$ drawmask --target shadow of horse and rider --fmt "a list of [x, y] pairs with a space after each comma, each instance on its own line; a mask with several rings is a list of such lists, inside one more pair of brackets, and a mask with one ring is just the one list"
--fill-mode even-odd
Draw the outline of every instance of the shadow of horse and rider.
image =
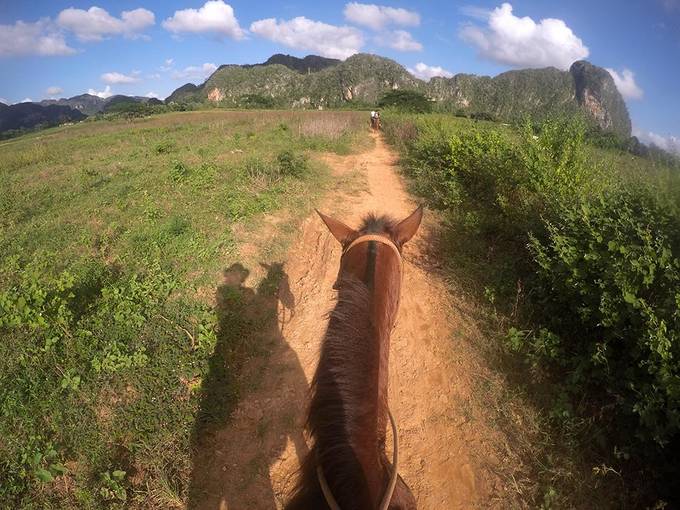
[[277, 508], [277, 495], [270, 476], [270, 470], [291, 441], [296, 459], [300, 461], [308, 451], [302, 432], [302, 416], [306, 403], [308, 383], [297, 356], [283, 337], [284, 320], [295, 314], [295, 301], [282, 263], [261, 264], [267, 274], [254, 289], [244, 285], [251, 272], [238, 262], [225, 270], [223, 282], [216, 290], [216, 309], [218, 317], [217, 343], [209, 362], [209, 371], [203, 381], [200, 407], [192, 434], [192, 456], [193, 464], [188, 509], [268, 510]]

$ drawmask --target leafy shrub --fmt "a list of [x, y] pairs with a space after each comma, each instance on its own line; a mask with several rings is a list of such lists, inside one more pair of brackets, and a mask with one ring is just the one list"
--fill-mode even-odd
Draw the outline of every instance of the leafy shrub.
[[304, 175], [308, 167], [307, 157], [303, 154], [297, 154], [290, 150], [281, 151], [277, 156], [277, 160], [279, 171], [282, 176], [287, 176], [300, 177]]
[[[638, 438], [665, 446], [680, 430], [680, 278], [680, 261], [677, 257], [680, 222], [643, 190], [609, 192], [597, 200], [564, 209], [559, 223], [548, 224], [548, 240], [531, 239], [531, 251], [537, 263], [536, 303], [543, 308], [543, 323], [559, 336], [558, 345], [566, 355], [552, 361], [542, 356], [544, 362], [557, 363], [568, 374], [564, 383], [575, 392], [588, 388], [624, 419], [616, 424], [630, 431], [629, 423], [636, 423], [632, 431]], [[529, 355], [538, 356], [531, 346], [527, 346]], [[603, 395], [598, 388], [606, 388]]]
[[[494, 255], [503, 284], [511, 288], [519, 281], [523, 283], [524, 304], [505, 340], [507, 348], [529, 364], [534, 381], [548, 388], [554, 402], [549, 416], [565, 424], [578, 412], [597, 424], [612, 456], [647, 462], [653, 474], [672, 478], [677, 471], [670, 453], [677, 448], [680, 429], [680, 217], [676, 201], [654, 191], [653, 177], [634, 188], [623, 185], [588, 161], [587, 126], [581, 118], [548, 118], [538, 126], [525, 121], [514, 137], [484, 126], [463, 130], [450, 129], [450, 123], [432, 121], [425, 117], [393, 117], [405, 127], [392, 127], [390, 115], [385, 118], [387, 138], [401, 149], [406, 171], [414, 180], [414, 186], [433, 206], [448, 211], [453, 224], [479, 240]], [[498, 294], [488, 290], [496, 307]]]
[[164, 154], [169, 153], [176, 150], [176, 145], [174, 141], [168, 140], [163, 140], [155, 146], [154, 150], [156, 154]]
[[175, 161], [172, 166], [170, 170], [170, 178], [173, 182], [178, 183], [184, 181], [188, 176], [190, 172], [189, 167], [180, 161]]
[[251, 109], [271, 109], [277, 107], [277, 101], [273, 98], [269, 96], [264, 96], [260, 94], [248, 94], [240, 97], [238, 102], [239, 106], [244, 108]]
[[388, 107], [393, 108], [398, 111], [416, 113], [426, 113], [432, 111], [432, 104], [425, 95], [414, 91], [406, 90], [391, 90], [384, 95], [378, 102], [378, 106], [384, 108]]

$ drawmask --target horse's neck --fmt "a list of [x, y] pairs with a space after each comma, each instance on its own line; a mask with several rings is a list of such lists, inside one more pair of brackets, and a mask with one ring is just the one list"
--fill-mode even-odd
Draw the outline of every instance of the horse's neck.
[[[331, 315], [314, 384], [314, 395], [310, 412], [310, 421], [325, 469], [329, 470], [329, 483], [334, 475], [352, 478], [358, 476], [352, 483], [364, 483], [369, 496], [375, 503], [381, 496], [385, 486], [384, 449], [386, 424], [389, 353], [389, 336], [396, 313], [395, 294], [399, 289], [384, 283], [369, 287], [355, 279], [352, 283], [343, 281], [336, 306]], [[360, 469], [356, 469], [351, 462], [358, 462]], [[345, 455], [338, 454], [339, 450], [346, 451]]]

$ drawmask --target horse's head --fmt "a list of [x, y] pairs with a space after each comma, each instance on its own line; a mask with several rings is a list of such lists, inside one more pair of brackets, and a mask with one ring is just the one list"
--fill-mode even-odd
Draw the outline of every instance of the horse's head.
[[400, 260], [403, 245], [413, 237], [419, 228], [423, 213], [423, 207], [421, 206], [400, 222], [387, 215], [379, 216], [372, 214], [365, 217], [360, 228], [355, 230], [340, 221], [325, 215], [318, 211], [317, 212], [332, 234], [341, 245], [343, 250], [338, 278], [334, 287], [338, 289], [342, 279], [350, 275], [368, 284], [367, 279], [374, 269], [376, 249], [378, 245], [383, 245], [386, 252], [394, 252]]

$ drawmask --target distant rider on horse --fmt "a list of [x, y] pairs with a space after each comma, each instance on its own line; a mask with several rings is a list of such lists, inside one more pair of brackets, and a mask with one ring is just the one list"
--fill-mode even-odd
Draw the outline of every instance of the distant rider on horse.
[[373, 130], [380, 130], [380, 114], [379, 112], [374, 110], [370, 112], [371, 120], [371, 126]]

